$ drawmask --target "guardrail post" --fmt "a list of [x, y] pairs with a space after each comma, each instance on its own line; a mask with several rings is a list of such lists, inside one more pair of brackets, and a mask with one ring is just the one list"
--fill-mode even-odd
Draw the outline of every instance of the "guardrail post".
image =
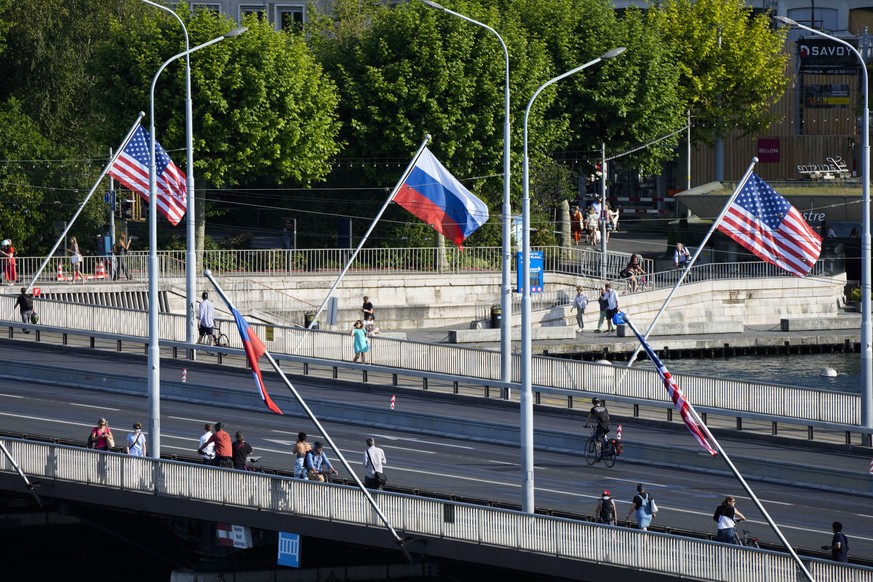
[[[68, 346], [68, 335], [67, 333], [63, 333], [62, 336], [62, 345], [66, 346], [67, 344]], [[11, 328], [10, 330], [10, 338], [11, 336]]]
[[456, 381], [453, 381], [453, 392], [454, 394], [458, 394], [459, 392], [459, 383], [456, 379]]
[[742, 429], [742, 418], [740, 417], [736, 417], [736, 429], [739, 431], [743, 430]]
[[304, 362], [303, 367], [303, 374], [305, 375], [309, 375], [309, 364], [308, 362]]
[[813, 439], [814, 441], [814, 427], [810, 425], [810, 426], [807, 427], [808, 436], [808, 440], [812, 441]]
[[637, 404], [633, 404], [633, 415], [635, 418], [639, 417], [640, 413], [639, 410], [639, 405]]
[[175, 346], [172, 347], [173, 359], [177, 359], [178, 357], [178, 348]]
[[778, 428], [777, 424], [774, 420], [771, 424], [771, 435], [775, 437], [778, 433]]
[[36, 330], [35, 331], [35, 338], [38, 343], [40, 340], [40, 335], [41, 331], [38, 329]]
[[362, 381], [365, 383], [369, 382], [368, 381], [368, 372], [366, 369], [362, 371]]
[[486, 385], [485, 387], [484, 385], [484, 397], [486, 398], [490, 398], [490, 387]]
[[673, 410], [672, 408], [667, 408], [667, 420], [668, 422], [672, 422]]
[[392, 384], [393, 386], [397, 386], [398, 384], [398, 376], [396, 373], [392, 373]]
[[[850, 431], [846, 431], [845, 436], [845, 444], [847, 445], [851, 445], [851, 433]], [[862, 440], [863, 438], [863, 433], [862, 435]]]
[[423, 377], [422, 380], [422, 389], [424, 390], [428, 390], [428, 379], [427, 377]]
[[89, 336], [89, 345], [91, 349], [95, 348], [95, 339], [92, 335], [90, 338]]
[[338, 379], [338, 368], [337, 366], [333, 366], [332, 369], [332, 375], [333, 379]]
[[572, 409], [573, 407], [573, 397], [572, 395], [568, 395], [567, 398], [567, 407], [568, 409]]
[[8, 335], [8, 338], [13, 339], [14, 335], [14, 329], [13, 327], [9, 327], [7, 331]]
[[117, 351], [120, 352], [122, 351], [122, 342], [121, 340], [117, 340]]

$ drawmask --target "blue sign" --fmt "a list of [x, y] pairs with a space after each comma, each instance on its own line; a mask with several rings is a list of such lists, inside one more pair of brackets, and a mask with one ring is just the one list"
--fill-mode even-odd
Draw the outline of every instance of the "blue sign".
[[116, 208], [116, 195], [114, 190], [109, 190], [104, 193], [104, 203], [109, 204], [112, 212], [114, 212]]
[[[543, 293], [544, 281], [543, 277], [544, 271], [544, 255], [543, 251], [530, 251], [530, 269], [529, 273], [530, 287], [530, 293]], [[517, 255], [517, 293], [523, 293], [523, 253], [519, 252]]]
[[297, 534], [279, 531], [277, 564], [283, 566], [299, 568], [300, 535]]

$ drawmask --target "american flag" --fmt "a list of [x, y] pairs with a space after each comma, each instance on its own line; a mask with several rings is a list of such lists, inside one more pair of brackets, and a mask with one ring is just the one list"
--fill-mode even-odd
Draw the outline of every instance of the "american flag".
[[719, 224], [718, 229], [763, 260], [786, 270], [799, 277], [806, 276], [819, 257], [821, 250], [821, 238], [807, 223], [800, 213], [784, 198], [776, 192], [759, 177], [753, 173], [736, 198]]
[[[139, 195], [147, 202], [149, 201], [150, 146], [150, 135], [139, 125], [109, 172], [111, 176]], [[157, 141], [155, 145], [156, 169], [156, 188], [157, 208], [173, 226], [177, 225], [185, 214], [187, 206], [186, 189], [186, 177], [173, 162]]]
[[627, 324], [639, 339], [649, 358], [655, 366], [672, 402], [692, 435], [703, 448], [713, 456], [717, 456], [716, 445], [710, 439], [709, 432], [702, 424], [696, 412], [670, 373], [649, 345], [634, 326], [628, 321], [625, 315], [621, 314], [623, 322]]

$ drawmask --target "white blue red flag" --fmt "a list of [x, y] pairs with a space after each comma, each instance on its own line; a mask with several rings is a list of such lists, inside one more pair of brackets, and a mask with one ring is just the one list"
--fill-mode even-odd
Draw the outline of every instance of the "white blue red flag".
[[428, 149], [424, 148], [415, 165], [395, 196], [394, 201], [452, 241], [460, 247], [465, 239], [488, 220], [489, 212], [486, 205], [459, 182], [433, 155]]
[[718, 229], [763, 260], [800, 277], [806, 276], [819, 258], [822, 239], [807, 223], [801, 213], [753, 172], [719, 224]]
[[655, 353], [639, 332], [628, 320], [624, 313], [620, 312], [615, 316], [613, 321], [617, 324], [625, 323], [635, 333], [648, 356], [655, 366], [673, 404], [692, 435], [703, 448], [713, 456], [717, 456], [716, 445], [710, 441], [710, 433], [703, 425], [696, 412], [679, 387], [675, 380]]
[[266, 390], [258, 363], [259, 358], [266, 353], [266, 349], [262, 342], [253, 331], [244, 317], [238, 311], [234, 306], [228, 306], [230, 307], [239, 331], [248, 362], [251, 368], [254, 379], [262, 400], [270, 410], [278, 414], [284, 414], [272, 400]]
[[[147, 202], [149, 202], [150, 148], [150, 136], [140, 124], [108, 173], [131, 190], [137, 193]], [[172, 161], [161, 145], [155, 141], [157, 210], [161, 212], [173, 226], [177, 225], [184, 216], [187, 208], [186, 177]]]

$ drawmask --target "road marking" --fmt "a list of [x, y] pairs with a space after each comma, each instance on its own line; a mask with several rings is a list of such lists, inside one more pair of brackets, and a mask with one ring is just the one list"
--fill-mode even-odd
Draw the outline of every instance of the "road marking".
[[373, 438], [378, 438], [390, 441], [408, 441], [423, 444], [431, 444], [446, 448], [456, 448], [468, 450], [472, 450], [476, 447], [461, 445], [456, 445], [448, 443], [431, 441], [416, 438], [400, 437], [389, 435], [380, 435], [376, 434]]
[[94, 409], [106, 411], [107, 410], [114, 412], [120, 412], [121, 409], [114, 408], [110, 408], [103, 406], [88, 405], [84, 404], [74, 403], [68, 403], [70, 406], [74, 406]]
[[13, 398], [24, 399], [25, 397], [26, 396], [7, 394], [0, 394], [0, 396], [8, 397]]

